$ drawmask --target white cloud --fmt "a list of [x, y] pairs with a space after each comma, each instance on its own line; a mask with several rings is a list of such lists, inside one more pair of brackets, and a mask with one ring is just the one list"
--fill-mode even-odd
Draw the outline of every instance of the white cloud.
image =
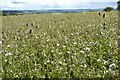
[[[13, 9], [34, 9], [32, 8], [37, 9], [37, 8], [40, 9], [45, 8], [43, 9], [48, 8], [83, 8], [91, 6], [91, 4], [89, 3], [94, 2], [105, 2], [103, 3], [108, 2], [117, 2], [117, 0], [2, 0], [2, 3], [0, 5], [2, 5], [2, 8], [5, 9], [5, 8], [8, 9], [6, 8]], [[98, 7], [96, 4], [96, 9]], [[103, 4], [101, 5], [100, 3], [101, 7]]]

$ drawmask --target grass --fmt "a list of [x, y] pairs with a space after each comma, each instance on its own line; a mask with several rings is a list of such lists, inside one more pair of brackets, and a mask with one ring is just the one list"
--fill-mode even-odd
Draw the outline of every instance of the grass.
[[[99, 16], [97, 12], [70, 13], [54, 14], [50, 13], [34, 15], [33, 14], [14, 16], [3, 16], [2, 39], [2, 77], [5, 78], [71, 78], [75, 77], [80, 78], [95, 78], [114, 77], [118, 77], [118, 56], [117, 49], [118, 51], [117, 42], [117, 34], [118, 26], [117, 28], [118, 23], [117, 18], [118, 20], [118, 16], [116, 11], [112, 12], [103, 12]], [[107, 18], [103, 18], [103, 13], [105, 13]]]

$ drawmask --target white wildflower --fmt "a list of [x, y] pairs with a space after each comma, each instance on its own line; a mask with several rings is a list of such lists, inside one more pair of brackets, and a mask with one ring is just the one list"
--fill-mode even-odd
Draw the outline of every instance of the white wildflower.
[[60, 44], [57, 44], [57, 46], [60, 46]]
[[103, 72], [105, 73], [104, 74], [108, 73], [108, 70], [107, 70]]
[[97, 59], [97, 62], [100, 62], [101, 60], [102, 59]]
[[63, 46], [64, 49], [66, 46]]
[[108, 63], [108, 61], [104, 61], [104, 65]]
[[87, 67], [86, 63], [85, 65], [84, 63], [84, 67]]
[[10, 48], [10, 45], [7, 45], [8, 48]]
[[70, 34], [73, 36], [73, 33]]
[[49, 42], [49, 39], [47, 39], [47, 42]]
[[64, 63], [66, 61], [64, 58]]
[[45, 61], [44, 64], [47, 64]]
[[85, 50], [90, 51], [90, 48], [86, 47]]
[[98, 36], [100, 34], [95, 34]]
[[76, 34], [78, 35], [80, 33], [77, 32]]
[[25, 45], [22, 46], [25, 47]]
[[13, 54], [10, 52], [6, 53], [5, 56], [8, 56]]
[[51, 63], [53, 64], [55, 62], [52, 61]]
[[0, 44], [2, 44], [2, 41], [0, 41]]
[[113, 63], [114, 64], [110, 64], [109, 68], [111, 68], [117, 66]]
[[45, 35], [46, 35], [46, 33], [42, 33]]
[[67, 51], [67, 53], [70, 53], [70, 51]]
[[47, 60], [47, 63], [51, 62], [49, 61], [51, 60]]
[[99, 74], [96, 76], [100, 77], [102, 75]]
[[50, 51], [53, 52], [55, 50]]
[[78, 42], [74, 42], [74, 45], [78, 44], [76, 43]]
[[63, 65], [68, 65], [65, 63], [63, 63]]
[[111, 69], [107, 69], [111, 72], [113, 70]]
[[35, 72], [37, 70], [35, 67]]
[[63, 62], [59, 61], [60, 64], [63, 64], [61, 63]]
[[58, 53], [61, 54], [62, 54], [62, 52]]
[[84, 53], [83, 49], [82, 51], [81, 49], [80, 53]]
[[7, 60], [4, 61], [7, 62]]

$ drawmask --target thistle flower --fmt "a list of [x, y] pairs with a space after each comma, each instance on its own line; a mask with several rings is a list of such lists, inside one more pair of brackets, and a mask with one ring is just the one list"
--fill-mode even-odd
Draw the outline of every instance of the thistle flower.
[[106, 16], [104, 12], [103, 17], [104, 19]]
[[31, 28], [29, 31], [30, 35], [33, 31]]

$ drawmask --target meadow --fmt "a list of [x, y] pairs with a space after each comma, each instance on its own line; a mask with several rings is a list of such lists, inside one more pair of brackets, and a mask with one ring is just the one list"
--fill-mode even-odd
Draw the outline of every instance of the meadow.
[[[2, 77], [5, 78], [76, 78], [97, 78], [114, 77], [112, 78], [118, 77], [119, 72], [118, 69], [118, 46], [117, 42], [118, 36], [117, 31], [118, 33], [118, 16], [117, 11], [113, 11], [109, 12], [101, 12], [101, 15], [98, 15], [98, 12], [93, 12], [71, 13], [53, 13], [35, 14], [31, 14], [12, 16], [3, 16], [2, 19], [2, 73]], [[103, 13], [105, 13], [105, 18], [103, 18]]]

